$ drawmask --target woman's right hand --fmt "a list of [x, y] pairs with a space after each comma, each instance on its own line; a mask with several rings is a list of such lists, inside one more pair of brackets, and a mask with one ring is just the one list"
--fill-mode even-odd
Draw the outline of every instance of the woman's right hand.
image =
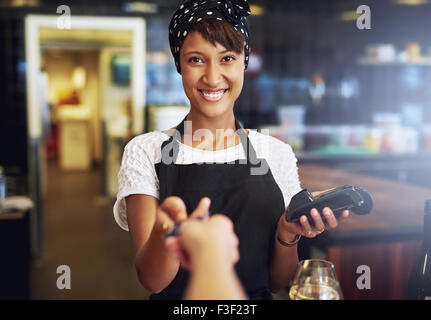
[[[179, 258], [167, 248], [164, 239], [164, 235], [177, 223], [181, 223], [187, 219], [187, 209], [183, 200], [176, 196], [167, 197], [164, 201], [159, 201], [155, 198], [151, 196], [138, 194], [129, 196], [126, 200], [127, 208], [127, 217], [135, 254], [135, 265], [139, 280], [145, 288], [154, 293], [158, 293], [169, 285], [175, 277], [178, 272], [180, 264]], [[206, 214], [210, 205], [201, 199], [201, 202], [191, 215], [192, 217]]]
[[162, 237], [169, 229], [173, 227], [175, 223], [181, 223], [187, 219], [187, 214], [186, 207], [183, 201], [180, 197], [175, 196], [171, 196], [166, 198], [158, 208], [156, 214], [156, 218], [155, 223], [153, 229], [158, 235]]
[[[157, 211], [155, 224], [153, 228], [157, 233], [163, 237], [166, 233], [174, 227], [175, 223], [181, 223], [188, 219], [188, 215], [186, 209], [185, 203], [180, 197], [176, 196], [167, 197], [159, 207]], [[200, 201], [198, 205], [195, 210], [191, 213], [190, 218], [194, 218], [199, 216], [206, 215], [209, 210], [210, 204], [210, 199], [207, 197], [203, 197]]]

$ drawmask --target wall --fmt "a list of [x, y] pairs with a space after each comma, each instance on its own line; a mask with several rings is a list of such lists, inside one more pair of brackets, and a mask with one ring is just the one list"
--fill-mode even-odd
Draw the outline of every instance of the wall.
[[0, 94], [1, 98], [0, 105], [0, 165], [6, 166], [6, 174], [21, 177], [25, 176], [28, 170], [27, 159], [27, 133], [26, 110], [25, 69], [24, 33], [23, 31], [24, 25], [23, 20], [20, 15], [9, 14], [3, 7], [0, 11], [0, 74]]
[[111, 62], [113, 57], [117, 54], [130, 54], [130, 48], [102, 48], [98, 62], [100, 73], [100, 82], [99, 82], [101, 97], [101, 103], [103, 112], [102, 117], [104, 124], [104, 144], [105, 148], [104, 179], [104, 193], [114, 197], [118, 191], [118, 182], [117, 177], [120, 167], [123, 150], [126, 142], [130, 139], [131, 117], [131, 90], [130, 85], [118, 85], [112, 82], [112, 75]]

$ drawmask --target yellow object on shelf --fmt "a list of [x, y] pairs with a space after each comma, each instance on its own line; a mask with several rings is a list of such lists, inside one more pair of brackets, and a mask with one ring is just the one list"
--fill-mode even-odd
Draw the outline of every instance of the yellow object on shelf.
[[382, 132], [377, 128], [374, 128], [366, 135], [365, 140], [365, 148], [369, 151], [373, 153], [379, 153], [381, 149]]

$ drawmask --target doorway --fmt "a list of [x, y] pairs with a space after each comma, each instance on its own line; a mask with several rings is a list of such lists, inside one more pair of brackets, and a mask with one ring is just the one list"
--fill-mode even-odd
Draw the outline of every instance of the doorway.
[[[72, 29], [58, 29], [57, 24], [58, 15], [28, 15], [25, 20], [26, 59], [29, 168], [29, 193], [36, 206], [30, 216], [30, 224], [31, 252], [34, 257], [42, 256], [44, 249], [44, 204], [49, 195], [47, 191], [49, 182], [48, 158], [59, 167], [60, 172], [79, 173], [98, 167], [102, 168], [102, 188], [99, 195], [111, 197], [116, 193], [116, 169], [118, 173], [121, 151], [121, 141], [143, 132], [145, 97], [145, 20], [141, 18], [72, 16]], [[82, 189], [85, 193], [85, 184]]]

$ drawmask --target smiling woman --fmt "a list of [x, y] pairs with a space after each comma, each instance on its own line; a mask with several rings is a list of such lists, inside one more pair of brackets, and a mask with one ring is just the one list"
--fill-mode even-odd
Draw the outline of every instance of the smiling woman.
[[185, 40], [180, 52], [180, 63], [182, 70], [182, 81], [185, 92], [191, 103], [191, 108], [190, 115], [193, 120], [194, 114], [199, 113], [208, 118], [213, 118], [218, 116], [231, 117], [234, 103], [240, 95], [242, 89], [245, 69], [243, 47], [240, 51], [236, 52], [228, 48], [217, 42], [214, 45], [204, 39], [203, 35], [197, 31], [192, 31]]
[[[190, 101], [190, 112], [175, 128], [162, 132], [150, 132], [135, 138], [126, 146], [119, 174], [119, 190], [114, 208], [114, 215], [119, 225], [130, 232], [135, 252], [135, 264], [140, 282], [153, 293], [151, 299], [182, 299], [189, 279], [188, 270], [176, 252], [169, 249], [164, 238], [174, 225], [184, 222], [189, 218], [196, 218], [209, 214], [222, 214], [229, 218], [239, 242], [239, 260], [234, 269], [225, 260], [215, 258], [215, 251], [208, 246], [200, 252], [211, 261], [205, 265], [204, 280], [198, 284], [200, 294], [196, 297], [220, 297], [214, 288], [210, 293], [209, 279], [214, 283], [221, 284], [217, 277], [221, 269], [237, 275], [248, 297], [252, 299], [272, 299], [271, 291], [275, 292], [287, 286], [298, 262], [297, 245], [300, 236], [313, 237], [327, 229], [337, 227], [337, 221], [330, 209], [325, 217], [328, 224], [324, 224], [319, 214], [313, 215], [314, 230], [304, 215], [298, 223], [286, 223], [285, 216], [291, 197], [301, 190], [295, 156], [290, 146], [275, 138], [244, 128], [234, 115], [234, 105], [242, 90], [250, 49], [246, 17], [251, 13], [246, 0], [185, 0], [174, 14], [169, 27], [170, 47], [187, 96]], [[228, 234], [221, 232], [211, 243], [223, 242]], [[228, 286], [221, 285], [220, 291], [229, 291]], [[180, 245], [186, 236], [180, 232]], [[258, 165], [266, 170], [254, 171]], [[196, 271], [191, 258], [192, 273]], [[220, 145], [217, 140], [220, 135], [223, 139]], [[210, 132], [202, 137], [201, 131]], [[176, 251], [186, 251], [185, 246]], [[202, 140], [193, 141], [196, 136]]]

